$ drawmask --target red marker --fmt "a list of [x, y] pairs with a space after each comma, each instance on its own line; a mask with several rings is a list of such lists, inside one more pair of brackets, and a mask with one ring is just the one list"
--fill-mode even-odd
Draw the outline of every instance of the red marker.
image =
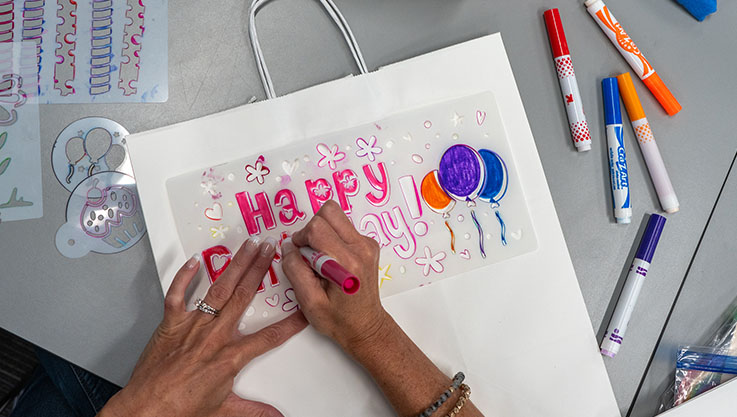
[[348, 271], [334, 259], [327, 255], [317, 251], [307, 246], [304, 246], [299, 248], [301, 254], [311, 267], [315, 271], [322, 277], [340, 286], [345, 294], [351, 295], [356, 293], [360, 287], [360, 283], [359, 279]]
[[544, 16], [561, 89], [566, 109], [573, 141], [576, 148], [579, 152], [591, 150], [591, 139], [572, 62], [558, 9], [550, 9], [544, 12]]

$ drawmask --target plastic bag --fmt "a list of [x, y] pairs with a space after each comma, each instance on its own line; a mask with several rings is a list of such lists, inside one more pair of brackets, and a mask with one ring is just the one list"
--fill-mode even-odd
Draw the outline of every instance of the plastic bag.
[[675, 385], [670, 384], [663, 393], [657, 412], [661, 413], [709, 389], [734, 377], [737, 369], [737, 299], [735, 299], [725, 313], [720, 325], [715, 331], [710, 339], [705, 340], [704, 346], [691, 347], [687, 346], [681, 347], [678, 351], [676, 366], [676, 378]]
[[676, 406], [734, 377], [737, 372], [737, 357], [726, 355], [727, 351], [721, 348], [685, 346], [679, 349], [678, 358], [676, 363], [675, 386], [673, 406]]

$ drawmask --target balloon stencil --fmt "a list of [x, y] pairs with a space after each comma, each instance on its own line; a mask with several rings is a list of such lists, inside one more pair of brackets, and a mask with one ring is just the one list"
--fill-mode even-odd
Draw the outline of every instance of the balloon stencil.
[[69, 191], [73, 191], [78, 184], [88, 177], [96, 173], [107, 171], [117, 171], [133, 176], [132, 168], [125, 145], [125, 139], [129, 133], [123, 126], [109, 119], [98, 117], [90, 117], [78, 120], [66, 127], [58, 136], [52, 151], [52, 164], [55, 175], [61, 184]]

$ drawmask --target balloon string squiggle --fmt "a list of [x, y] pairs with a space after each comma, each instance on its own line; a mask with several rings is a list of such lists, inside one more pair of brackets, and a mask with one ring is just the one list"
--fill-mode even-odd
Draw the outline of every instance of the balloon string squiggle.
[[445, 224], [449, 231], [451, 236], [451, 250], [454, 255], [456, 253], [455, 248], [455, 235], [447, 219], [445, 222]]
[[71, 183], [71, 178], [73, 177], [74, 171], [74, 165], [70, 164], [69, 163], [69, 168], [67, 177], [66, 178], [66, 183], [69, 184]]
[[495, 213], [500, 225], [501, 229], [501, 242], [503, 246], [507, 246], [506, 233], [506, 227], [505, 223], [502, 218], [500, 213], [499, 210], [496, 210]]
[[478, 231], [479, 235], [479, 243], [480, 251], [482, 258], [486, 258], [486, 255], [484, 247], [484, 241], [483, 230], [478, 220], [476, 215], [475, 210], [471, 210], [471, 215], [474, 223]]

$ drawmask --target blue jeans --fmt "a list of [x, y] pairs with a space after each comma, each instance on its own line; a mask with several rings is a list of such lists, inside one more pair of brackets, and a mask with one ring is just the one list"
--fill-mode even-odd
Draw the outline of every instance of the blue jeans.
[[94, 417], [110, 398], [121, 388], [87, 372], [80, 368], [46, 351], [37, 348], [36, 352], [40, 364], [19, 400], [10, 417]]

